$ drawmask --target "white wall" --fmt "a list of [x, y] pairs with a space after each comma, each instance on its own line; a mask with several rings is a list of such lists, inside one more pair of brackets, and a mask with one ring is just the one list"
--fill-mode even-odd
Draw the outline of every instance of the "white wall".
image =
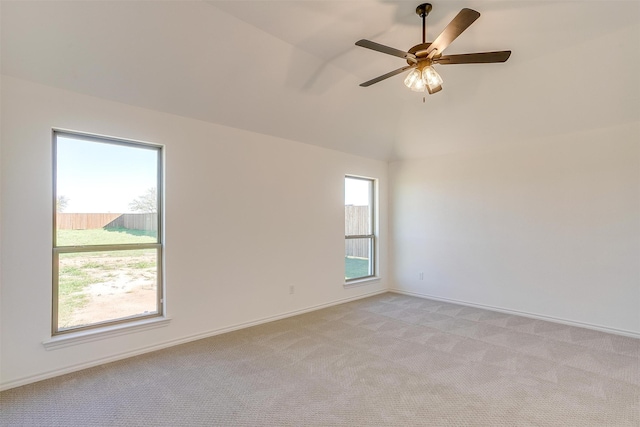
[[596, 327], [640, 335], [640, 124], [636, 122], [605, 129], [592, 130], [526, 142], [512, 141], [511, 147], [482, 152], [445, 155], [418, 160], [393, 162], [390, 166], [390, 215], [392, 287], [401, 291], [583, 323]]
[[[387, 164], [330, 150], [98, 99], [2, 76], [2, 175], [1, 352], [0, 387], [6, 388], [135, 352], [249, 322], [360, 296], [387, 289], [386, 237]], [[166, 145], [166, 284], [167, 314], [173, 319], [168, 326], [47, 351], [41, 343], [50, 337], [51, 295], [52, 178], [51, 173], [51, 131], [54, 127], [151, 142]], [[368, 176], [380, 179], [380, 271], [383, 279], [361, 287], [344, 289], [344, 230], [343, 183], [345, 173]], [[296, 286], [295, 295], [288, 295], [291, 283]]]

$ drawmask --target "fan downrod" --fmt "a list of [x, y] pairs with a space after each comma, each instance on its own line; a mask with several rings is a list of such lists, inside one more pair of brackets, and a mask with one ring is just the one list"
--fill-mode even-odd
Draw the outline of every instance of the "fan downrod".
[[416, 14], [422, 18], [426, 17], [431, 11], [432, 9], [432, 4], [428, 3], [424, 3], [419, 5], [416, 9]]

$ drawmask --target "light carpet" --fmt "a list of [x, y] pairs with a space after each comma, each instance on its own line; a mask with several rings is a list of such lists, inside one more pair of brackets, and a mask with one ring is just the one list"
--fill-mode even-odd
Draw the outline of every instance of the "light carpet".
[[270, 323], [209, 338], [12, 389], [0, 394], [0, 426], [452, 426], [640, 426], [640, 340], [549, 322], [419, 298], [389, 293]]

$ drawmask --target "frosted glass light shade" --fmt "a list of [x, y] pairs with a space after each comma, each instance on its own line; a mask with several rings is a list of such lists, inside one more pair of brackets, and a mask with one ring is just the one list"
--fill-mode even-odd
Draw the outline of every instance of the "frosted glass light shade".
[[409, 88], [413, 91], [418, 92], [423, 92], [426, 90], [427, 84], [426, 86], [426, 82], [422, 77], [418, 79], [414, 82], [414, 84]]
[[443, 81], [441, 77], [435, 70], [432, 66], [428, 66], [423, 69], [422, 74], [422, 79], [426, 82], [426, 86], [433, 90], [442, 85]]
[[412, 89], [415, 84], [418, 80], [422, 79], [422, 75], [420, 70], [414, 68], [407, 76], [404, 81], [404, 83], [408, 88]]

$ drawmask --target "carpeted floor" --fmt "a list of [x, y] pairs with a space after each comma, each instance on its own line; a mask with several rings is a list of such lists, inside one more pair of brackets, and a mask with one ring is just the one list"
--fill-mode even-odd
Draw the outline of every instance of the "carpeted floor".
[[640, 340], [468, 307], [388, 293], [299, 316], [206, 339], [13, 389], [0, 394], [0, 426], [443, 426], [640, 426]]

